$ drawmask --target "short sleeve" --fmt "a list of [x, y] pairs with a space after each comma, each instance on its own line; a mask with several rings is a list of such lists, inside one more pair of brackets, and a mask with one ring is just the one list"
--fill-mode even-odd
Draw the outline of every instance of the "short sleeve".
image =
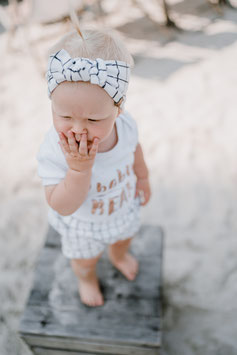
[[46, 135], [44, 140], [40, 147], [39, 151], [37, 155], [38, 167], [38, 175], [41, 179], [44, 186], [49, 185], [55, 185], [59, 183], [65, 176], [68, 169], [67, 164], [58, 142], [59, 139], [56, 131], [52, 128]]
[[130, 144], [133, 152], [135, 153], [138, 142], [138, 129], [136, 121], [133, 118], [127, 111], [124, 111], [124, 112], [121, 116], [124, 126], [124, 133], [123, 133], [126, 137]]

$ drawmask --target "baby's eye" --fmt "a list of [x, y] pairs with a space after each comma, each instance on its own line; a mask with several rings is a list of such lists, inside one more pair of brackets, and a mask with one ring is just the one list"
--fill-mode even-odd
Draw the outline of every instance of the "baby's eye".
[[70, 120], [72, 118], [69, 116], [61, 116], [62, 118], [66, 120]]
[[95, 122], [97, 122], [97, 120], [92, 119], [88, 119], [88, 121]]

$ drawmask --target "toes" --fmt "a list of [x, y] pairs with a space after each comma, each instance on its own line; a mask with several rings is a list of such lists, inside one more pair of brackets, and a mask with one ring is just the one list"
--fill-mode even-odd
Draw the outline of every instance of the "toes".
[[131, 260], [131, 264], [129, 265], [131, 265], [130, 269], [128, 273], [128, 279], [132, 281], [136, 278], [138, 271], [138, 264], [136, 260], [134, 258], [133, 260], [129, 259]]
[[90, 299], [86, 298], [86, 299], [81, 297], [81, 302], [86, 305], [91, 307], [102, 306], [104, 304], [103, 299], [104, 298], [99, 297], [95, 299], [93, 298]]
[[118, 261], [112, 258], [111, 259], [112, 264], [130, 281], [132, 281], [136, 278], [138, 271], [138, 263], [137, 261], [131, 254], [127, 253], [124, 258], [123, 260]]
[[103, 297], [101, 293], [97, 293], [97, 291], [91, 291], [89, 292], [93, 292], [93, 294], [87, 294], [89, 293], [88, 290], [85, 296], [84, 292], [86, 292], [79, 289], [79, 293], [81, 301], [84, 304], [91, 307], [102, 306], [104, 303]]
[[131, 281], [132, 281], [136, 278], [137, 274], [137, 272], [131, 272], [127, 274], [127, 278]]
[[94, 301], [94, 306], [102, 306], [104, 302], [103, 303], [103, 299], [102, 295], [98, 295]]
[[103, 298], [101, 297], [99, 297], [96, 303], [96, 306], [102, 306], [104, 303]]

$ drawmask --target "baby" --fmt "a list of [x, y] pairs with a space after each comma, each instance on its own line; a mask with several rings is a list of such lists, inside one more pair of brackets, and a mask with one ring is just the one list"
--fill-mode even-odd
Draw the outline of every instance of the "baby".
[[49, 222], [61, 236], [63, 254], [70, 259], [71, 266], [78, 279], [78, 288], [81, 301], [88, 306], [101, 306], [104, 302], [96, 273], [96, 264], [107, 245], [110, 262], [129, 280], [134, 280], [138, 271], [138, 262], [128, 251], [133, 236], [138, 232], [140, 225], [140, 205], [144, 205], [150, 200], [150, 189], [147, 169], [144, 159], [141, 146], [138, 142], [137, 126], [132, 117], [123, 109], [129, 80], [130, 68], [133, 64], [132, 58], [120, 39], [110, 33], [94, 30], [88, 30], [81, 33], [80, 28], [65, 35], [53, 49], [49, 59], [47, 75], [48, 91], [52, 104], [53, 125], [46, 135], [38, 154], [38, 173], [45, 188], [46, 199], [49, 205]]

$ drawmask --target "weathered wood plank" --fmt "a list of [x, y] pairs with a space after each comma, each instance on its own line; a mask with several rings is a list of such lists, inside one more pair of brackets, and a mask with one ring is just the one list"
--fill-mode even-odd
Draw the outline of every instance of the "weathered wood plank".
[[70, 352], [66, 350], [62, 350], [58, 349], [54, 350], [46, 348], [33, 347], [32, 349], [35, 355], [95, 355], [92, 353], [78, 351], [76, 352], [73, 351], [72, 353], [70, 350]]
[[46, 348], [33, 347], [32, 349], [35, 355], [94, 355], [93, 353], [83, 352], [79, 352], [81, 351], [74, 352], [63, 350], [58, 349], [54, 350]]
[[[36, 355], [95, 355], [95, 353], [96, 352], [92, 352], [76, 351], [69, 351], [56, 348], [55, 349], [42, 347], [35, 347], [31, 348]], [[161, 355], [160, 350], [148, 349], [142, 348], [144, 349], [138, 348], [131, 348], [126, 350], [126, 352], [123, 352], [123, 350], [119, 350], [119, 354], [124, 355]], [[108, 349], [104, 350], [107, 352], [101, 352], [100, 349], [96, 349], [98, 350], [96, 353], [102, 355], [118, 355], [118, 350], [117, 348], [113, 349], [111, 347], [111, 352], [108, 353]]]
[[70, 267], [69, 262], [61, 253], [59, 236], [53, 229], [49, 229], [45, 245], [40, 255], [36, 270], [34, 284], [24, 313], [21, 320], [20, 333], [29, 345], [38, 348], [43, 347], [53, 351], [57, 349], [68, 351], [85, 351], [95, 354], [158, 354], [161, 344], [161, 272], [163, 241], [162, 229], [152, 226], [143, 226], [132, 244], [132, 251], [138, 259], [140, 264], [140, 269], [137, 279], [133, 282], [127, 281], [109, 262], [105, 253], [98, 264], [98, 274], [106, 303], [103, 307], [91, 308], [81, 304], [77, 289], [77, 281]]
[[75, 351], [81, 352], [92, 353], [93, 355], [97, 354], [126, 355], [132, 355], [130, 354], [139, 355], [155, 355], [159, 354], [159, 348], [153, 348], [137, 346], [124, 346], [120, 344], [109, 344], [95, 343], [91, 344], [84, 341], [79, 343], [73, 339], [60, 338], [54, 337], [49, 338], [45, 338], [45, 343], [43, 338], [39, 337], [39, 339], [33, 336], [26, 336], [25, 340], [32, 348], [36, 348], [34, 347], [35, 341], [39, 341], [38, 348], [53, 350], [59, 349], [62, 351], [68, 351], [69, 354]]
[[[55, 306], [61, 306], [62, 308], [73, 305], [77, 308], [80, 303], [78, 295], [76, 278], [69, 266], [69, 262], [55, 249], [48, 248], [44, 248], [41, 254], [40, 260], [35, 277], [34, 286], [29, 300], [29, 304], [35, 304], [45, 302], [51, 302]], [[105, 300], [125, 299], [129, 301], [138, 299], [142, 300], [149, 299], [157, 299], [160, 295], [160, 288], [153, 285], [159, 285], [160, 277], [159, 272], [155, 271], [160, 269], [161, 265], [161, 258], [158, 257], [151, 261], [151, 257], [140, 257], [140, 271], [135, 282], [128, 282], [116, 269], [109, 265], [108, 260], [104, 259], [100, 260], [98, 264], [97, 270], [103, 291]], [[56, 260], [49, 265], [48, 260]], [[107, 308], [105, 304], [103, 311]]]
[[80, 340], [95, 341], [108, 342], [126, 344], [137, 344], [151, 346], [159, 346], [158, 329], [160, 318], [152, 316], [136, 316], [136, 324], [131, 317], [126, 317], [125, 312], [121, 315], [117, 314], [114, 316], [110, 313], [110, 317], [96, 318], [92, 315], [85, 318], [77, 316], [74, 311], [60, 312], [55, 313], [50, 309], [43, 308], [43, 313], [40, 306], [29, 306], [25, 315], [24, 324], [20, 330], [24, 333], [29, 333], [30, 328], [30, 334], [38, 334], [46, 336], [59, 336], [76, 338]]

